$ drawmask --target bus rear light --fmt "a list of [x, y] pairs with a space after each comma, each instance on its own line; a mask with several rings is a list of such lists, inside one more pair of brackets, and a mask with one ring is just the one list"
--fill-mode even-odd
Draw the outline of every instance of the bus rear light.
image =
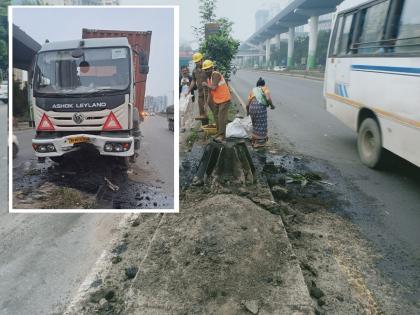
[[54, 131], [55, 129], [53, 125], [46, 114], [44, 113], [37, 128], [37, 130], [42, 131]]
[[118, 130], [122, 129], [122, 127], [115, 115], [114, 116], [113, 112], [110, 112], [110, 113], [106, 120], [102, 130]]

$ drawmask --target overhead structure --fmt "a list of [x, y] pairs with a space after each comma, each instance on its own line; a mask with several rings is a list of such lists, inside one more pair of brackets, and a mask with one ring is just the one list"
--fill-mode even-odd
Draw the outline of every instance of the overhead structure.
[[13, 23], [13, 67], [19, 69], [29, 71], [33, 60], [34, 55], [41, 49], [41, 45], [23, 31], [17, 26]]
[[[315, 66], [315, 59], [316, 45], [318, 33], [318, 16], [336, 11], [336, 6], [345, 0], [295, 0], [290, 2], [288, 6], [281, 11], [261, 28], [253, 34], [241, 45], [240, 50], [246, 49], [246, 46], [258, 46], [265, 43], [265, 53], [268, 57], [266, 61], [270, 60], [270, 42], [273, 37], [279, 38], [279, 35], [283, 33], [288, 33], [291, 38], [289, 38], [289, 44], [294, 38], [294, 28], [303, 25], [310, 23], [310, 34], [309, 32], [310, 41], [307, 66], [311, 68]], [[288, 48], [288, 65], [293, 63], [289, 60], [293, 60], [293, 48]]]

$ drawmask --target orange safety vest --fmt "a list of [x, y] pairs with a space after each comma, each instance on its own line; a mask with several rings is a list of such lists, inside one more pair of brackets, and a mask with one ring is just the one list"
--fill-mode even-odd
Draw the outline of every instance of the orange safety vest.
[[[218, 84], [218, 87], [214, 90], [210, 89], [211, 94], [213, 99], [213, 101], [216, 105], [221, 104], [227, 102], [231, 100], [231, 97], [229, 89], [223, 76], [218, 72], [214, 71], [213, 73], [215, 72], [219, 74], [220, 74], [221, 78]], [[208, 84], [213, 86], [212, 79], [212, 75], [208, 80]]]

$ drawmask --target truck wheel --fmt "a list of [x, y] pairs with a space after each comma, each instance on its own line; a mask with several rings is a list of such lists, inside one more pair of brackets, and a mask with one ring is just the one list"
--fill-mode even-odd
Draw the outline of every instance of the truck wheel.
[[385, 157], [384, 150], [382, 146], [382, 139], [380, 129], [378, 124], [375, 120], [371, 118], [366, 118], [362, 123], [359, 129], [357, 141], [359, 156], [363, 164], [371, 168], [379, 168], [383, 166]]
[[140, 118], [139, 113], [137, 108], [134, 108], [133, 111], [133, 131], [139, 130], [140, 128]]
[[14, 142], [13, 145], [13, 158], [14, 160], [17, 156], [18, 152], [18, 147]]
[[121, 169], [125, 171], [129, 169], [130, 163], [130, 157], [121, 157], [120, 160], [121, 165]]
[[50, 159], [54, 162], [59, 164], [63, 162], [64, 157], [62, 156], [57, 156], [53, 157], [50, 157]]

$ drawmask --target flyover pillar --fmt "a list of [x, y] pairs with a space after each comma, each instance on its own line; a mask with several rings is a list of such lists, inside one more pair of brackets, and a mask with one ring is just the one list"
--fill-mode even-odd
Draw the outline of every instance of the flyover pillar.
[[276, 38], [276, 45], [278, 52], [278, 59], [276, 63], [276, 65], [280, 66], [281, 62], [280, 47], [281, 49], [281, 34], [277, 34], [275, 38]]
[[319, 17], [317, 16], [312, 16], [310, 17], [309, 26], [310, 30], [309, 31], [309, 47], [308, 52], [307, 67], [307, 71], [316, 67], [316, 61], [315, 59], [317, 46], [318, 32], [318, 27]]
[[271, 53], [270, 49], [271, 49], [270, 41], [271, 43], [270, 39], [267, 39], [265, 43], [266, 53], [265, 51], [266, 61], [266, 65], [268, 68], [270, 61]]
[[293, 27], [289, 27], [288, 38], [288, 48], [287, 63], [287, 67], [289, 68], [294, 66], [293, 56], [294, 52], [294, 44], [295, 32], [295, 28]]
[[[259, 57], [259, 66], [261, 66], [263, 64], [264, 56], [261, 54]], [[260, 44], [260, 52], [263, 52], [264, 49], [263, 44]]]

